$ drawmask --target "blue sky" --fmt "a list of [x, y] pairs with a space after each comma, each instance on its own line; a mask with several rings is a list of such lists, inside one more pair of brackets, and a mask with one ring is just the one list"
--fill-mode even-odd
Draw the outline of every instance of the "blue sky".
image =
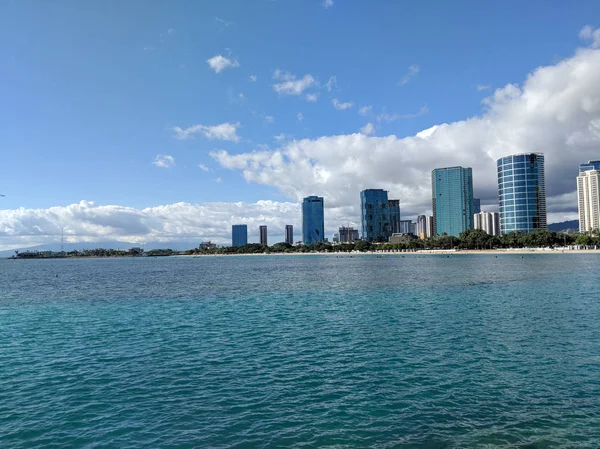
[[[578, 47], [595, 52], [593, 18], [600, 17], [600, 3], [595, 1], [419, 2], [336, 0], [325, 5], [322, 0], [184, 1], [112, 1], [94, 2], [14, 0], [0, 3], [0, 49], [4, 65], [0, 75], [0, 154], [1, 210], [46, 209], [90, 201], [97, 205], [116, 205], [139, 210], [182, 202], [196, 205], [239, 202], [251, 205], [261, 200], [295, 204], [303, 194], [327, 194], [326, 186], [285, 186], [273, 171], [286, 178], [285, 170], [263, 170], [262, 162], [248, 160], [254, 150], [270, 154], [294, 141], [316, 142], [324, 138], [362, 133], [376, 146], [363, 149], [364, 158], [371, 157], [386, 136], [402, 139], [444, 123], [451, 124], [486, 114], [491, 107], [481, 101], [511, 83], [520, 87], [539, 66], [553, 67], [576, 54]], [[387, 184], [373, 172], [360, 174], [360, 182], [344, 182], [342, 173], [323, 163], [326, 174], [321, 183], [351, 191], [349, 197], [332, 198], [330, 204], [353, 216], [351, 197], [357, 200], [359, 187], [387, 187], [402, 198], [410, 215], [426, 211], [427, 175], [406, 182], [394, 179]], [[308, 78], [310, 86], [297, 96], [282, 84]], [[218, 56], [231, 65], [217, 72], [207, 61]], [[220, 150], [246, 158], [226, 161], [214, 155]], [[482, 183], [481, 194], [493, 208], [492, 190]], [[225, 124], [235, 127], [233, 132], [224, 136], [212, 127]], [[567, 188], [549, 186], [549, 195], [567, 195]], [[476, 182], [496, 175], [474, 169]], [[396, 176], [403, 179], [411, 163], [407, 159]], [[181, 140], [174, 128], [188, 129], [197, 126]], [[345, 163], [344, 148], [329, 157]], [[470, 165], [468, 154], [457, 157], [457, 164]], [[590, 34], [582, 40], [581, 29], [590, 24]], [[579, 163], [585, 152], [571, 160], [574, 167]], [[355, 172], [360, 172], [362, 154], [356, 161]], [[585, 119], [595, 121], [595, 109]], [[316, 95], [316, 101], [307, 100], [306, 94]], [[288, 163], [290, 173], [299, 172]], [[452, 147], [446, 160], [451, 164]]]

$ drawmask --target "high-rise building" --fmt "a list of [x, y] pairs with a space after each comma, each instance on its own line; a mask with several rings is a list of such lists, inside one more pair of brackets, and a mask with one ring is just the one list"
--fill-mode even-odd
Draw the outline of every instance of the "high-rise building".
[[500, 221], [499, 214], [495, 212], [481, 212], [474, 215], [474, 229], [480, 229], [484, 231], [488, 234], [494, 236], [500, 235]]
[[472, 168], [455, 167], [441, 168], [432, 170], [432, 203], [434, 227], [434, 232], [438, 235], [459, 236], [463, 231], [473, 229], [473, 189]]
[[402, 232], [400, 230], [400, 223], [401, 219], [400, 212], [400, 200], [388, 199], [388, 204], [390, 227], [390, 231], [389, 229], [390, 234]]
[[247, 225], [244, 224], [232, 225], [232, 247], [239, 247], [243, 246], [247, 244]]
[[267, 232], [267, 226], [265, 225], [261, 225], [260, 227], [259, 225], [259, 230], [260, 244], [263, 245], [268, 245]]
[[285, 243], [292, 245], [294, 244], [293, 227], [293, 225], [286, 225], [285, 228]]
[[355, 241], [359, 240], [359, 234], [358, 230], [351, 227], [347, 227], [341, 226], [343, 227], [339, 227], [338, 233], [339, 241], [342, 243], [351, 243]]
[[435, 236], [433, 216], [427, 216], [426, 219], [426, 234], [427, 238], [431, 238]]
[[431, 238], [433, 235], [433, 221], [432, 216], [420, 215], [417, 218], [416, 229], [416, 233], [415, 235], [421, 239]]
[[540, 153], [513, 154], [497, 160], [500, 219], [500, 230], [502, 234], [513, 232], [530, 232], [537, 229], [547, 229], [546, 194], [544, 164], [544, 155]]
[[580, 164], [579, 174], [577, 178], [578, 209], [579, 215], [579, 231], [583, 233], [592, 231], [600, 228], [600, 161], [590, 161], [586, 164]]
[[386, 242], [391, 234], [390, 216], [389, 209], [388, 192], [382, 189], [367, 189], [360, 192], [361, 204], [361, 216], [362, 234], [363, 240], [370, 242]]
[[399, 233], [406, 234], [413, 234], [417, 231], [415, 231], [414, 223], [410, 220], [401, 220], [400, 223], [400, 228]]
[[476, 214], [480, 213], [481, 211], [481, 202], [480, 198], [473, 198], [473, 213]]
[[302, 206], [302, 225], [303, 243], [306, 245], [310, 245], [324, 241], [324, 201], [323, 197], [313, 196], [304, 198]]

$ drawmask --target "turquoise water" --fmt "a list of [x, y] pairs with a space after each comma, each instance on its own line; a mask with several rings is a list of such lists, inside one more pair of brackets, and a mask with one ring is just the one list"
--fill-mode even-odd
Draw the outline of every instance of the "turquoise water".
[[377, 448], [600, 447], [600, 332], [599, 255], [485, 256], [336, 257], [324, 256], [0, 261], [0, 448], [87, 448], [300, 447]]

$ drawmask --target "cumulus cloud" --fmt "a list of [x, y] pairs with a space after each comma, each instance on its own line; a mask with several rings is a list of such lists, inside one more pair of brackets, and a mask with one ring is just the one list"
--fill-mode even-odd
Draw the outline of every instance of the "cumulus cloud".
[[175, 166], [175, 160], [172, 156], [168, 155], [162, 155], [158, 154], [153, 162], [154, 165], [160, 168], [170, 168]]
[[[225, 151], [212, 152], [212, 157], [221, 165], [232, 170], [239, 170], [247, 181], [275, 187], [290, 198], [299, 201], [306, 195], [317, 193], [325, 197], [330, 206], [349, 206], [357, 204], [360, 190], [367, 188], [385, 188], [402, 201], [402, 212], [405, 216], [431, 211], [430, 173], [433, 168], [458, 165], [473, 168], [475, 193], [486, 204], [497, 204], [496, 159], [507, 154], [525, 152], [544, 152], [546, 157], [548, 204], [552, 205], [553, 198], [574, 192], [579, 162], [597, 158], [600, 145], [600, 50], [580, 49], [571, 57], [553, 65], [537, 68], [527, 76], [522, 85], [509, 84], [496, 90], [484, 101], [482, 114], [455, 122], [436, 125], [411, 136], [400, 138], [396, 136], [376, 137], [359, 134], [326, 136], [287, 142], [278, 149], [231, 154]], [[402, 116], [381, 116], [381, 121], [389, 121]], [[574, 201], [569, 203], [572, 211], [577, 209]]]
[[297, 115], [297, 119], [298, 121], [302, 121], [304, 117], [302, 113], [300, 111]]
[[476, 90], [479, 91], [485, 91], [490, 89], [492, 87], [489, 85], [485, 85], [479, 84], [476, 86]]
[[336, 98], [335, 97], [332, 101], [333, 106], [337, 109], [340, 110], [345, 110], [351, 108], [353, 105], [353, 103], [349, 102], [341, 102]]
[[257, 80], [257, 76], [255, 75], [250, 75], [249, 78], [250, 82], [256, 82]]
[[581, 29], [579, 34], [579, 38], [587, 42], [590, 42], [590, 45], [592, 48], [596, 48], [600, 47], [600, 28], [594, 29], [590, 25], [586, 25]]
[[361, 133], [365, 135], [370, 135], [374, 133], [375, 129], [373, 124], [369, 122], [365, 126], [360, 129]]
[[184, 129], [180, 127], [175, 127], [171, 129], [175, 132], [174, 138], [181, 140], [193, 139], [195, 135], [199, 133], [211, 140], [221, 140], [237, 142], [241, 139], [237, 134], [237, 129], [240, 125], [240, 123], [231, 123], [227, 122], [218, 125], [210, 126], [202, 125], [200, 124], [194, 125]]
[[318, 94], [314, 93], [310, 93], [306, 95], [306, 100], [310, 102], [316, 102], [318, 99]]
[[297, 79], [296, 76], [288, 72], [277, 69], [274, 73], [273, 78], [278, 82], [273, 85], [273, 89], [280, 95], [302, 95], [305, 90], [315, 85], [316, 81], [312, 75], [308, 74], [304, 75], [301, 79]]
[[228, 68], [239, 67], [240, 63], [236, 60], [232, 60], [228, 58], [221, 55], [217, 55], [207, 60], [207, 62], [211, 69], [218, 73]]
[[412, 79], [420, 72], [420, 68], [418, 65], [414, 64], [410, 66], [409, 65], [407, 73], [401, 78], [401, 80], [397, 83], [400, 85], [404, 85], [406, 84]]
[[199, 165], [198, 163], [198, 168], [199, 168], [204, 171], [209, 171], [209, 168], [205, 165], [200, 163]]
[[333, 0], [323, 0], [322, 4], [324, 8], [328, 8], [333, 6], [334, 2]]
[[[241, 223], [248, 224], [250, 242], [258, 242], [258, 225], [268, 224], [270, 242], [283, 241], [285, 224], [293, 224], [296, 230], [301, 230], [301, 213], [300, 204], [291, 202], [259, 201], [255, 203], [237, 202], [233, 203], [219, 202], [201, 204], [177, 203], [142, 209], [112, 205], [99, 205], [89, 201], [81, 201], [80, 203], [43, 209], [32, 209], [0, 210], [0, 250], [60, 242], [63, 227], [66, 243], [116, 241], [142, 244], [150, 242], [164, 242], [167, 247], [169, 242], [211, 240], [221, 244], [231, 244], [231, 225]], [[332, 235], [337, 226], [348, 223], [347, 217], [355, 213], [351, 210], [340, 208], [327, 208], [325, 215], [327, 235]]]

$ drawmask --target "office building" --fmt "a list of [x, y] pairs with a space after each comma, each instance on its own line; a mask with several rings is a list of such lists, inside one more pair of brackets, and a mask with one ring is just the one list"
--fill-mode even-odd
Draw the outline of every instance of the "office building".
[[293, 225], [286, 225], [285, 228], [285, 243], [292, 245], [294, 244], [293, 229]]
[[500, 235], [500, 223], [499, 214], [495, 212], [481, 212], [474, 215], [474, 229], [479, 229], [484, 231], [488, 234], [494, 236]]
[[434, 231], [438, 236], [445, 235], [458, 237], [463, 231], [473, 229], [473, 189], [472, 168], [455, 167], [441, 168], [432, 170], [432, 202]]
[[401, 219], [400, 214], [400, 200], [388, 199], [389, 220], [390, 222], [389, 226], [389, 230], [390, 234], [402, 232], [400, 230], [400, 223]]
[[363, 240], [370, 242], [386, 242], [391, 234], [390, 214], [389, 207], [388, 192], [382, 189], [367, 189], [360, 192], [361, 204], [361, 223]]
[[528, 153], [526, 154], [516, 154], [500, 158], [497, 162], [500, 217], [500, 230], [502, 234], [513, 232], [529, 232], [539, 229], [547, 229], [546, 194], [544, 164], [544, 155], [540, 153]]
[[479, 214], [481, 211], [481, 202], [480, 198], [473, 198], [473, 214]]
[[600, 161], [590, 161], [586, 164], [580, 164], [579, 174], [577, 178], [578, 211], [579, 213], [579, 231], [583, 233], [589, 232], [600, 228], [600, 197], [599, 193], [600, 183]]
[[341, 226], [343, 227], [339, 227], [338, 233], [339, 241], [342, 243], [351, 243], [355, 241], [359, 240], [359, 234], [358, 230], [351, 227], [347, 227]]
[[323, 197], [313, 196], [304, 198], [302, 206], [302, 232], [304, 245], [310, 245], [325, 241], [324, 240], [324, 202]]
[[260, 244], [263, 245], [268, 245], [267, 231], [267, 227], [266, 225], [262, 225], [260, 226], [259, 227], [259, 232]]
[[247, 229], [247, 225], [244, 224], [232, 225], [232, 247], [239, 247], [243, 246], [247, 244], [247, 238], [248, 234]]

